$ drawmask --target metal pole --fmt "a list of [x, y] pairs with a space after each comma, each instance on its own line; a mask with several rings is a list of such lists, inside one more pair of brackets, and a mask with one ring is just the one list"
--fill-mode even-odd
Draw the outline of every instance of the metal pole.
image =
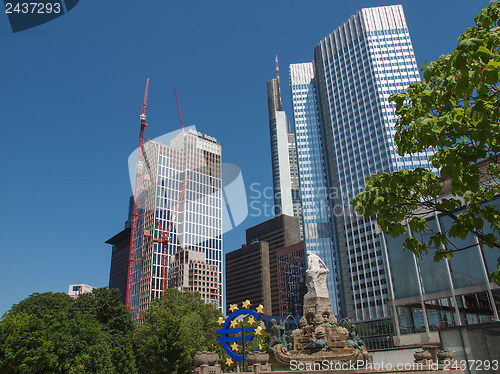
[[243, 352], [243, 360], [242, 364], [243, 368], [243, 372], [246, 372], [246, 352], [245, 335], [245, 328], [244, 321], [242, 321], [242, 328], [243, 344], [242, 348]]

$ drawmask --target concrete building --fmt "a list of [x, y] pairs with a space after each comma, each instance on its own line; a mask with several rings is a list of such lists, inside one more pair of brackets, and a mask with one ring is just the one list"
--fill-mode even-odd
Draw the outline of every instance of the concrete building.
[[239, 304], [245, 300], [250, 300], [253, 305], [263, 304], [266, 314], [272, 313], [271, 298], [270, 268], [269, 261], [269, 243], [261, 241], [250, 244], [245, 244], [239, 249], [226, 254], [225, 269], [226, 267], [226, 313], [230, 313], [229, 308], [231, 304]]
[[246, 230], [246, 240], [248, 244], [261, 241], [267, 242], [269, 246], [269, 265], [270, 273], [271, 295], [272, 310], [267, 310], [266, 314], [279, 315], [279, 297], [278, 274], [276, 253], [280, 249], [285, 248], [300, 242], [300, 230], [299, 221], [297, 218], [285, 215], [280, 215], [250, 228]]
[[[388, 318], [391, 314], [387, 303], [388, 297], [387, 277], [381, 239], [376, 231], [375, 220], [362, 218], [355, 214], [350, 203], [351, 199], [364, 189], [366, 177], [377, 173], [394, 171], [399, 169], [430, 168], [428, 157], [432, 151], [400, 157], [395, 150], [394, 138], [396, 118], [393, 105], [388, 102], [389, 95], [402, 90], [420, 79], [403, 10], [400, 5], [362, 9], [321, 41], [314, 49], [314, 61], [309, 65], [291, 65], [291, 85], [298, 150], [299, 170], [310, 166], [303, 161], [316, 158], [326, 160], [326, 174], [328, 181], [323, 187], [331, 198], [330, 215], [334, 218], [333, 227], [335, 233], [332, 237], [333, 252], [327, 260], [336, 265], [329, 281], [337, 291], [341, 314], [358, 320], [371, 321]], [[317, 129], [319, 125], [320, 148], [306, 137], [299, 141], [299, 129], [311, 127]], [[314, 109], [306, 118], [303, 100], [309, 100]], [[308, 246], [306, 233], [306, 248], [321, 254]], [[321, 178], [314, 188], [321, 188]]]
[[297, 155], [295, 137], [291, 132], [290, 128], [290, 124], [286, 115], [282, 108], [280, 88], [280, 84], [278, 79], [271, 79], [267, 84], [268, 105], [271, 147], [272, 166], [273, 176], [274, 210], [276, 216], [283, 214], [298, 218], [302, 230], [302, 216], [298, 174]]
[[[222, 279], [222, 193], [221, 168], [221, 147], [214, 138], [195, 131], [181, 131], [168, 145], [149, 140], [144, 144], [144, 162], [137, 167], [142, 168], [143, 182], [140, 195], [136, 197], [139, 215], [137, 228], [134, 259], [135, 259], [132, 289], [131, 307], [136, 313], [147, 309], [151, 300], [160, 296], [168, 282], [169, 265], [174, 265], [173, 271], [177, 271], [178, 267], [177, 259], [173, 260], [174, 255], [187, 249], [199, 251], [204, 258], [198, 260], [217, 272], [216, 297], [212, 297], [213, 283], [211, 282], [208, 300], [219, 308], [223, 306]], [[181, 289], [190, 289], [189, 278], [181, 277], [183, 284], [172, 280], [172, 284]], [[162, 235], [173, 219], [173, 224], [168, 243], [161, 243]], [[187, 258], [191, 257], [193, 252], [189, 252]], [[175, 215], [177, 206], [179, 214]], [[180, 198], [184, 190], [184, 198]]]
[[220, 296], [219, 289], [219, 273], [217, 267], [207, 262], [206, 255], [203, 251], [191, 249], [182, 249], [171, 256], [168, 277], [168, 288], [176, 288], [183, 292], [198, 292], [203, 300], [207, 303], [218, 305]]
[[306, 293], [305, 276], [306, 258], [303, 241], [298, 243], [281, 249], [276, 250], [277, 273], [279, 302], [279, 310], [278, 315], [286, 317], [290, 315], [294, 317], [298, 314], [303, 315], [303, 297]]
[[[231, 304], [240, 303], [248, 298], [254, 304], [262, 303], [265, 308], [265, 314], [279, 316], [280, 312], [287, 313], [285, 317], [290, 314], [288, 304], [292, 305], [301, 295], [280, 294], [279, 280], [282, 276], [278, 267], [278, 253], [281, 253], [281, 270], [285, 273], [293, 270], [289, 278], [295, 281], [286, 292], [301, 291], [296, 284], [300, 279], [297, 273], [303, 273], [303, 268], [298, 268], [299, 261], [298, 257], [301, 251], [304, 260], [303, 243], [300, 239], [300, 230], [298, 218], [285, 215], [280, 215], [246, 230], [246, 244], [239, 249], [226, 254], [226, 309]], [[281, 302], [286, 302], [286, 309], [280, 306]], [[281, 291], [285, 288], [281, 284]]]
[[126, 227], [126, 228], [105, 242], [112, 245], [111, 265], [110, 267], [109, 288], [115, 288], [120, 290], [121, 294], [121, 301], [125, 304], [128, 266], [130, 243], [130, 234], [131, 230], [130, 227]]
[[69, 285], [68, 291], [68, 295], [75, 299], [81, 295], [85, 293], [91, 293], [94, 288], [94, 287], [84, 284], [71, 284], [73, 285]]

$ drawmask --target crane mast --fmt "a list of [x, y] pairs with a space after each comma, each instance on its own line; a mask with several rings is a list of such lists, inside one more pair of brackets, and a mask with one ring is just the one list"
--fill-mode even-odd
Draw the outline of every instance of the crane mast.
[[182, 130], [183, 132], [184, 130], [184, 126], [183, 121], [180, 104], [179, 98], [175, 86], [174, 89], [176, 100], [177, 108], [179, 117]]
[[132, 219], [128, 266], [126, 289], [126, 294], [125, 305], [131, 310], [136, 310], [132, 308], [132, 298], [133, 280], [135, 263], [139, 261], [135, 259], [135, 255], [137, 240], [137, 233], [139, 213], [138, 201], [142, 190], [143, 175], [144, 151], [145, 128], [147, 127], [146, 120], [146, 110], [148, 93], [149, 79], [148, 77], [146, 84], [144, 99], [140, 119], [141, 123], [140, 128], [138, 154], [136, 168], [136, 177], [135, 181]]

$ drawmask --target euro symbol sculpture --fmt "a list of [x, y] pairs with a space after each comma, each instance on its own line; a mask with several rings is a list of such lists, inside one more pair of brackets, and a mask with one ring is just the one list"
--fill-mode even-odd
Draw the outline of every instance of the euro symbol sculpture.
[[[227, 343], [232, 342], [243, 342], [243, 327], [239, 328], [228, 328], [232, 320], [241, 315], [248, 315], [252, 316], [256, 319], [260, 318], [259, 317], [258, 313], [252, 310], [248, 309], [239, 309], [241, 310], [236, 310], [229, 315], [225, 321], [221, 329], [217, 330], [216, 333], [222, 335], [215, 340], [221, 343], [223, 348], [230, 357], [238, 361], [242, 361], [244, 360], [243, 356], [234, 353]], [[251, 341], [254, 337], [251, 335], [245, 335], [248, 333], [252, 333], [255, 329], [255, 327], [244, 327], [245, 341]], [[228, 334], [240, 334], [236, 336], [228, 336]]]

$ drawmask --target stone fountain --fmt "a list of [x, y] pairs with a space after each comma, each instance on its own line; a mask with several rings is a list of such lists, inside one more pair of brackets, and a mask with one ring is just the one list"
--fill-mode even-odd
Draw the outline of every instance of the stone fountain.
[[[338, 325], [336, 317], [333, 315], [326, 281], [329, 270], [321, 258], [308, 250], [308, 267], [306, 274], [307, 293], [304, 298], [303, 316], [300, 321], [300, 327], [292, 332], [293, 344], [287, 344], [283, 338], [280, 343], [274, 344], [270, 348], [275, 365], [289, 367], [291, 362], [322, 362], [327, 361], [333, 363], [346, 364], [355, 363], [359, 366], [360, 362], [367, 363], [372, 361], [372, 357], [365, 348], [364, 344], [357, 334], [355, 327], [350, 331]], [[277, 343], [280, 339], [273, 339]]]

